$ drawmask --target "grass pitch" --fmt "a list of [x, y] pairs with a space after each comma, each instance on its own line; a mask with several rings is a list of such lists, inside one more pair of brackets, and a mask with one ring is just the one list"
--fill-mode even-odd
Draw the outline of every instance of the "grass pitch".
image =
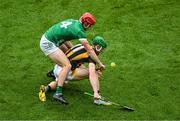
[[[180, 99], [180, 40], [180, 0], [90, 0], [92, 1], [84, 0], [1, 0], [0, 5], [0, 96], [0, 120], [29, 120], [34, 119], [43, 120], [54, 119], [52, 120], [67, 119], [81, 119], [85, 120], [92, 119], [105, 119], [107, 120], [114, 119], [118, 120], [123, 119], [127, 120], [136, 119], [140, 120], [147, 119], [161, 120], [165, 119], [172, 120], [176, 120], [180, 119], [179, 109], [180, 105], [179, 101]], [[124, 112], [111, 107], [96, 106], [92, 104], [92, 99], [81, 93], [84, 91], [92, 91], [87, 80], [71, 83], [66, 86], [64, 92], [67, 99], [71, 104], [67, 106], [58, 104], [52, 101], [52, 93], [48, 94], [46, 103], [41, 103], [38, 99], [38, 92], [40, 84], [47, 84], [51, 79], [47, 78], [45, 74], [48, 70], [52, 69], [53, 64], [49, 59], [44, 56], [39, 47], [39, 42], [42, 35], [51, 25], [68, 18], [78, 19], [79, 16], [86, 11], [88, 11], [95, 15], [97, 19], [97, 24], [87, 32], [89, 40], [95, 35], [103, 36], [107, 40], [109, 45], [107, 49], [101, 56], [102, 62], [108, 66], [100, 80], [102, 95], [114, 101], [134, 107], [136, 111], [132, 113]], [[111, 62], [115, 62], [117, 66], [114, 68], [109, 67]]]

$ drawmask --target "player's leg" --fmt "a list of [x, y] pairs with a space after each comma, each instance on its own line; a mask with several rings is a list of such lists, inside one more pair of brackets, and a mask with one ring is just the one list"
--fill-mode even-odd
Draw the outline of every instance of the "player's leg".
[[45, 93], [50, 92], [48, 91], [56, 90], [57, 85], [57, 81], [53, 81], [49, 83], [45, 88]]
[[[71, 80], [74, 79], [74, 76], [75, 76], [75, 80], [81, 80], [81, 79], [87, 78], [88, 75], [88, 71], [87, 68], [84, 66], [78, 68], [77, 70], [80, 70], [80, 71], [73, 71], [73, 73], [71, 74], [71, 77], [72, 79], [69, 80]], [[53, 69], [48, 72], [46, 75], [47, 75], [47, 77], [53, 78], [54, 80], [56, 79], [55, 75], [54, 75], [54, 72]], [[81, 70], [83, 73], [81, 73]], [[78, 74], [77, 76], [76, 74]], [[82, 69], [84, 69], [82, 70]], [[74, 74], [72, 75], [72, 74]], [[75, 72], [75, 73], [74, 72]], [[77, 72], [77, 73], [76, 72]], [[75, 73], [76, 73], [76, 74]]]
[[78, 80], [87, 79], [89, 77], [89, 73], [88, 68], [77, 68], [77, 69], [73, 71], [72, 76], [73, 77], [72, 80]]
[[[57, 81], [53, 81], [48, 84], [48, 85], [50, 88], [49, 89], [51, 90], [55, 90], [57, 86]], [[49, 92], [48, 88], [44, 91], [48, 92], [48, 90]]]
[[62, 93], [62, 88], [67, 75], [71, 68], [70, 62], [69, 61], [65, 55], [62, 50], [58, 49], [56, 51], [48, 55], [48, 57], [52, 59], [53, 61], [59, 65], [61, 65], [62, 69], [58, 76], [58, 86], [57, 84], [56, 92], [53, 97], [55, 99], [61, 101], [61, 102], [66, 104], [68, 102], [64, 100]]
[[53, 73], [53, 74], [55, 81], [50, 82], [47, 86], [41, 85], [40, 88], [39, 94], [39, 98], [41, 101], [45, 101], [46, 99], [46, 93], [52, 90], [55, 90], [57, 86], [58, 81], [58, 77], [62, 69], [62, 67], [56, 64], [54, 67], [54, 69], [49, 73]]
[[63, 66], [62, 67], [62, 70], [58, 77], [58, 87], [57, 85], [55, 96], [52, 97], [56, 97], [56, 99], [60, 101], [62, 102], [64, 101], [60, 100], [60, 98], [58, 99], [58, 97], [64, 97], [62, 95], [62, 88], [66, 77], [68, 72], [70, 71], [71, 67], [70, 63], [66, 56], [63, 52], [63, 51], [58, 48], [58, 46], [57, 48], [55, 44], [48, 40], [47, 39], [44, 35], [43, 35], [40, 42], [40, 47], [41, 49], [45, 54], [46, 55], [52, 60], [59, 65]]
[[48, 55], [49, 57], [50, 58], [56, 63], [60, 66], [62, 67], [62, 69], [58, 77], [58, 86], [63, 86], [64, 82], [64, 81], [66, 78], [67, 74], [70, 70], [71, 69], [71, 65], [65, 54], [64, 54], [62, 50], [58, 49], [56, 51]]
[[[89, 69], [87, 68], [78, 68], [73, 72], [72, 77], [71, 81], [72, 80], [79, 80], [88, 79], [89, 77]], [[99, 76], [98, 71], [96, 71], [96, 75], [95, 75], [97, 79], [96, 83], [94, 82], [92, 82], [94, 88], [95, 86], [96, 89], [98, 94], [100, 91], [100, 89], [98, 76], [98, 74]]]

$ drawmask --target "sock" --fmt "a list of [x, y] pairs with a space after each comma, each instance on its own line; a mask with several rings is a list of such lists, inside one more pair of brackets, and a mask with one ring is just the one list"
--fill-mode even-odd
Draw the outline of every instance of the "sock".
[[62, 86], [57, 86], [56, 90], [56, 94], [62, 94]]
[[[98, 94], [100, 94], [100, 91], [98, 89]], [[94, 91], [93, 92], [94, 94]]]
[[45, 92], [46, 93], [48, 93], [46, 92], [51, 91], [51, 87], [48, 85], [47, 87], [46, 85]]

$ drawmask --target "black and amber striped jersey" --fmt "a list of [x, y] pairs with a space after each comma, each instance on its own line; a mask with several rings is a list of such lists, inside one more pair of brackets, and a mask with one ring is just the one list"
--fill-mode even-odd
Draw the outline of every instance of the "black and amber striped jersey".
[[81, 64], [85, 63], [89, 63], [91, 62], [95, 64], [96, 64], [95, 62], [90, 56], [82, 44], [77, 44], [79, 45], [76, 45], [70, 49], [65, 53], [69, 60], [72, 66], [71, 70], [74, 70], [80, 66], [81, 66]]

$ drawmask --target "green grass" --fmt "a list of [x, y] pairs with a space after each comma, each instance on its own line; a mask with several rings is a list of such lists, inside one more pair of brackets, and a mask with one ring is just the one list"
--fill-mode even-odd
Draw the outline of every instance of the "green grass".
[[[125, 120], [136, 119], [141, 120], [145, 119], [164, 120], [162, 119], [175, 120], [180, 119], [180, 94], [180, 17], [180, 0], [87, 0], [1, 0], [0, 5], [0, 96], [0, 120], [8, 119], [9, 120], [28, 120], [33, 119], [46, 120], [51, 119], [55, 120], [64, 119], [104, 119], [108, 120], [113, 119], [127, 119]], [[97, 19], [97, 24], [90, 30], [87, 33], [90, 39], [95, 35], [100, 35], [105, 37], [109, 44], [108, 48], [101, 57], [101, 60], [108, 66], [101, 78], [101, 91], [103, 95], [111, 100], [132, 106], [137, 110], [134, 112], [123, 112], [111, 107], [96, 106], [92, 104], [92, 99], [82, 94], [77, 90], [86, 91], [92, 91], [87, 80], [71, 83], [64, 88], [65, 95], [71, 105], [63, 106], [51, 101], [53, 93], [48, 94], [47, 100], [44, 104], [38, 101], [38, 92], [40, 84], [47, 84], [51, 79], [47, 78], [45, 73], [53, 67], [53, 63], [49, 59], [44, 56], [39, 47], [39, 42], [42, 35], [51, 25], [67, 18], [73, 18], [77, 19], [82, 13], [87, 11], [93, 13]], [[112, 61], [118, 65], [114, 69], [109, 66]]]

